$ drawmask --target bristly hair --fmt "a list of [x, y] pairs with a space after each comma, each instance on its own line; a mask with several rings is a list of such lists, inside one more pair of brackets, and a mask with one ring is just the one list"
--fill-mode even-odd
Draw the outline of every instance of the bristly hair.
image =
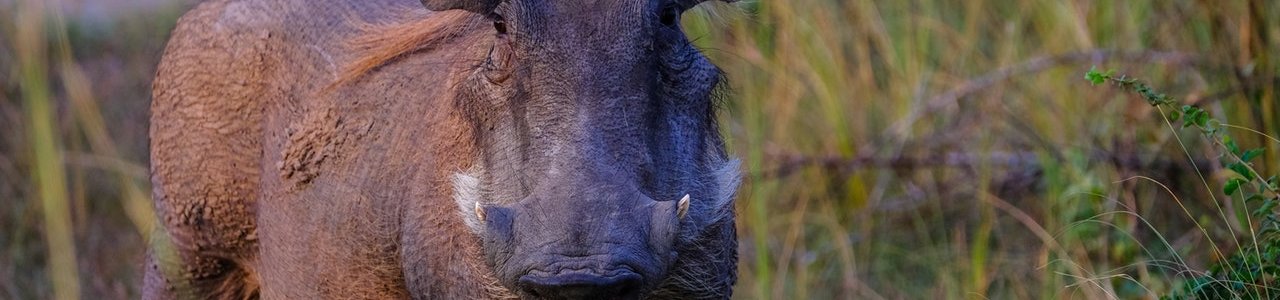
[[419, 7], [405, 8], [402, 16], [389, 23], [372, 23], [361, 20], [352, 20], [353, 25], [360, 33], [346, 42], [347, 46], [355, 55], [342, 67], [339, 75], [324, 91], [329, 91], [354, 82], [378, 68], [386, 65], [410, 53], [431, 50], [460, 36], [476, 25], [484, 18], [471, 12], [456, 10], [435, 12]]

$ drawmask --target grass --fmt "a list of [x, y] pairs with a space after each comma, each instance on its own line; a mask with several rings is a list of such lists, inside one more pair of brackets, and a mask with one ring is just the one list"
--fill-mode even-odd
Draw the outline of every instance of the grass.
[[[1167, 110], [1172, 112], [1168, 119], [1179, 119], [1182, 128], [1195, 128], [1209, 141], [1218, 147], [1225, 168], [1233, 173], [1227, 177], [1222, 187], [1222, 193], [1230, 197], [1238, 194], [1241, 200], [1239, 204], [1244, 211], [1234, 214], [1241, 227], [1248, 227], [1244, 244], [1237, 244], [1238, 250], [1234, 253], [1226, 254], [1215, 248], [1213, 253], [1225, 259], [1212, 266], [1209, 272], [1184, 283], [1182, 289], [1171, 295], [1171, 299], [1272, 299], [1271, 293], [1280, 293], [1280, 287], [1275, 287], [1276, 276], [1280, 276], [1280, 235], [1280, 216], [1275, 209], [1280, 203], [1280, 176], [1267, 177], [1258, 172], [1252, 161], [1264, 152], [1266, 148], [1242, 149], [1226, 128], [1243, 128], [1223, 125], [1220, 120], [1213, 118], [1203, 109], [1186, 104], [1175, 110], [1177, 102], [1168, 95], [1160, 93], [1142, 81], [1122, 75], [1116, 76], [1114, 70], [1102, 72], [1092, 68], [1084, 75], [1094, 85], [1109, 83], [1138, 95], [1150, 105], [1158, 108], [1163, 116]], [[1279, 142], [1275, 137], [1261, 132], [1249, 130], [1269, 140]], [[1161, 118], [1173, 130], [1172, 121]], [[1198, 174], [1202, 181], [1208, 184], [1203, 175]], [[1224, 214], [1223, 220], [1229, 222]]]
[[[737, 298], [982, 299], [1153, 299], [1208, 282], [1231, 282], [1212, 276], [1237, 267], [1220, 267], [1261, 239], [1261, 220], [1248, 213], [1260, 205], [1223, 189], [1241, 175], [1220, 160], [1226, 143], [1164, 122], [1167, 115], [1121, 89], [1095, 88], [1081, 74], [1096, 64], [1139, 76], [1180, 104], [1191, 104], [1217, 119], [1239, 149], [1263, 148], [1248, 165], [1259, 175], [1280, 172], [1280, 107], [1277, 103], [1280, 7], [1261, 0], [1221, 1], [795, 0], [717, 4], [685, 18], [686, 31], [729, 76], [736, 94], [724, 107], [721, 121], [732, 152], [742, 156], [748, 175], [739, 196], [740, 270]], [[0, 23], [0, 56], [0, 198], [13, 200], [0, 205], [0, 298], [50, 298], [72, 283], [93, 298], [136, 298], [144, 234], [151, 225], [146, 172], [146, 113], [150, 79], [168, 31], [186, 2], [100, 20], [46, 18], [43, 31], [24, 23]], [[58, 235], [57, 219], [65, 219], [71, 243], [49, 247], [44, 235]], [[65, 206], [46, 206], [45, 190], [65, 193]], [[16, 4], [0, 2], [0, 19], [8, 19]], [[21, 52], [47, 57], [23, 60]], [[15, 39], [24, 33], [38, 40]]]
[[80, 293], [74, 250], [75, 245], [71, 232], [71, 222], [61, 150], [54, 133], [56, 129], [45, 68], [42, 64], [46, 60], [44, 44], [40, 39], [43, 29], [44, 3], [40, 1], [25, 2], [18, 7], [20, 11], [16, 20], [20, 28], [16, 35], [15, 46], [20, 66], [20, 87], [24, 92], [23, 98], [27, 113], [27, 127], [31, 138], [29, 142], [32, 158], [31, 177], [34, 181], [43, 214], [44, 240], [48, 247], [48, 273], [54, 289], [54, 299], [74, 299], [79, 297]]
[[[115, 20], [82, 20], [64, 17], [60, 3], [43, 1], [0, 2], [0, 18], [13, 21], [0, 23], [0, 101], [0, 191], [0, 239], [0, 299], [54, 298], [59, 299], [95, 298], [114, 299], [136, 298], [144, 239], [153, 221], [145, 161], [148, 86], [162, 45], [179, 9], [177, 5], [162, 6], [151, 15]], [[85, 15], [73, 10], [72, 16]]]
[[[730, 74], [738, 94], [724, 114], [734, 150], [746, 157], [751, 175], [740, 199], [745, 256], [739, 293], [743, 298], [1150, 298], [1165, 295], [1253, 236], [1233, 217], [1240, 206], [1216, 195], [1224, 172], [1209, 144], [1166, 130], [1157, 111], [1121, 94], [1093, 89], [1079, 76], [1092, 64], [1119, 66], [1127, 73], [1148, 75], [1187, 103], [1201, 105], [1231, 123], [1265, 132], [1276, 133], [1274, 99], [1276, 65], [1270, 62], [1280, 25], [1276, 8], [1246, 2], [1212, 3], [1201, 1], [855, 1], [801, 0], [748, 2], [716, 18], [691, 17], [685, 20], [699, 44]], [[1256, 166], [1275, 170], [1277, 144], [1257, 135], [1243, 135], [1240, 142], [1268, 150]], [[1235, 76], [1244, 68], [1255, 70], [1251, 75]], [[1184, 154], [1177, 140], [1189, 143]]]

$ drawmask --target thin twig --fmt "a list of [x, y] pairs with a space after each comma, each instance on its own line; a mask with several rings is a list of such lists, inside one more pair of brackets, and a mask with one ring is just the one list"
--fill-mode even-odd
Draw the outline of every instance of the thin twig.
[[[776, 162], [776, 167], [760, 173], [756, 178], [771, 179], [786, 177], [806, 168], [817, 167], [841, 173], [867, 169], [897, 169], [901, 170], [943, 168], [972, 168], [981, 165], [999, 166], [1011, 169], [1035, 170], [1041, 168], [1041, 160], [1048, 159], [1034, 152], [996, 152], [980, 153], [951, 152], [918, 156], [899, 156], [885, 157], [870, 155], [851, 157], [796, 154], [769, 154], [766, 160]], [[1168, 170], [1180, 170], [1188, 167], [1180, 161], [1142, 157], [1136, 153], [1119, 153], [1097, 150], [1090, 156], [1093, 161], [1108, 163], [1123, 169]], [[1213, 164], [1203, 160], [1197, 160], [1197, 166], [1202, 169], [1212, 168]]]
[[1123, 52], [1111, 50], [1093, 50], [1081, 52], [1057, 55], [1036, 57], [1018, 64], [998, 69], [969, 80], [943, 93], [930, 98], [924, 105], [922, 109], [913, 110], [909, 115], [892, 125], [888, 131], [893, 137], [902, 138], [907, 137], [907, 132], [916, 121], [924, 116], [932, 114], [937, 111], [950, 105], [959, 105], [961, 99], [988, 88], [1016, 77], [1041, 72], [1054, 67], [1071, 64], [1117, 60], [1139, 63], [1159, 63], [1175, 65], [1188, 65], [1202, 62], [1201, 58], [1192, 54], [1177, 52], [1159, 52], [1153, 51], [1131, 52]]
[[139, 181], [148, 181], [148, 171], [145, 166], [121, 158], [84, 152], [73, 152], [69, 151], [64, 153], [64, 160], [66, 164], [78, 167], [99, 169], [104, 171], [117, 172]]

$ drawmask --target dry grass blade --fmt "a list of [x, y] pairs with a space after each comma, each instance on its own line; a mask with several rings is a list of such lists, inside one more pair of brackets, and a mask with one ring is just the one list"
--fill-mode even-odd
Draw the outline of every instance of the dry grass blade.
[[20, 84], [27, 112], [29, 130], [28, 141], [33, 160], [31, 172], [36, 181], [44, 222], [44, 229], [49, 259], [48, 269], [57, 299], [79, 299], [80, 295], [75, 243], [72, 231], [71, 213], [68, 201], [64, 167], [58, 142], [59, 136], [55, 121], [55, 114], [46, 71], [47, 61], [44, 36], [46, 8], [45, 0], [32, 0], [19, 3], [17, 38], [14, 40], [21, 71]]
[[[58, 30], [57, 40], [59, 60], [61, 67], [60, 74], [79, 128], [89, 140], [91, 149], [102, 157], [122, 157], [111, 137], [106, 130], [107, 126], [101, 114], [101, 109], [93, 97], [91, 84], [84, 72], [71, 56], [70, 44], [64, 30]], [[156, 219], [147, 189], [148, 176], [137, 176], [137, 169], [146, 169], [137, 164], [118, 160], [112, 162], [118, 166], [109, 170], [116, 171], [116, 179], [121, 190], [122, 206], [139, 232], [147, 239]], [[132, 175], [126, 170], [134, 170]]]

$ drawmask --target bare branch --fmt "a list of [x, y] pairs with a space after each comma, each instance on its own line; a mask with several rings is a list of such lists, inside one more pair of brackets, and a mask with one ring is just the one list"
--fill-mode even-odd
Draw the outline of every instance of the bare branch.
[[[768, 161], [776, 162], [774, 168], [759, 173], [755, 178], [768, 180], [787, 177], [806, 168], [815, 167], [838, 173], [849, 173], [856, 170], [875, 169], [887, 169], [904, 170], [950, 168], [973, 168], [983, 165], [1022, 170], [1037, 170], [1041, 168], [1042, 161], [1048, 159], [1058, 159], [1051, 156], [1043, 157], [1035, 152], [1005, 152], [995, 151], [987, 153], [948, 152], [921, 156], [898, 156], [888, 157], [868, 155], [849, 157], [826, 155], [782, 154], [771, 154], [766, 157]], [[1136, 153], [1119, 153], [1096, 150], [1091, 155], [1091, 159], [1096, 162], [1110, 164], [1121, 169], [1154, 171], [1181, 170], [1193, 167], [1182, 161], [1143, 157]], [[1218, 165], [1205, 160], [1196, 160], [1195, 165], [1206, 171]]]

